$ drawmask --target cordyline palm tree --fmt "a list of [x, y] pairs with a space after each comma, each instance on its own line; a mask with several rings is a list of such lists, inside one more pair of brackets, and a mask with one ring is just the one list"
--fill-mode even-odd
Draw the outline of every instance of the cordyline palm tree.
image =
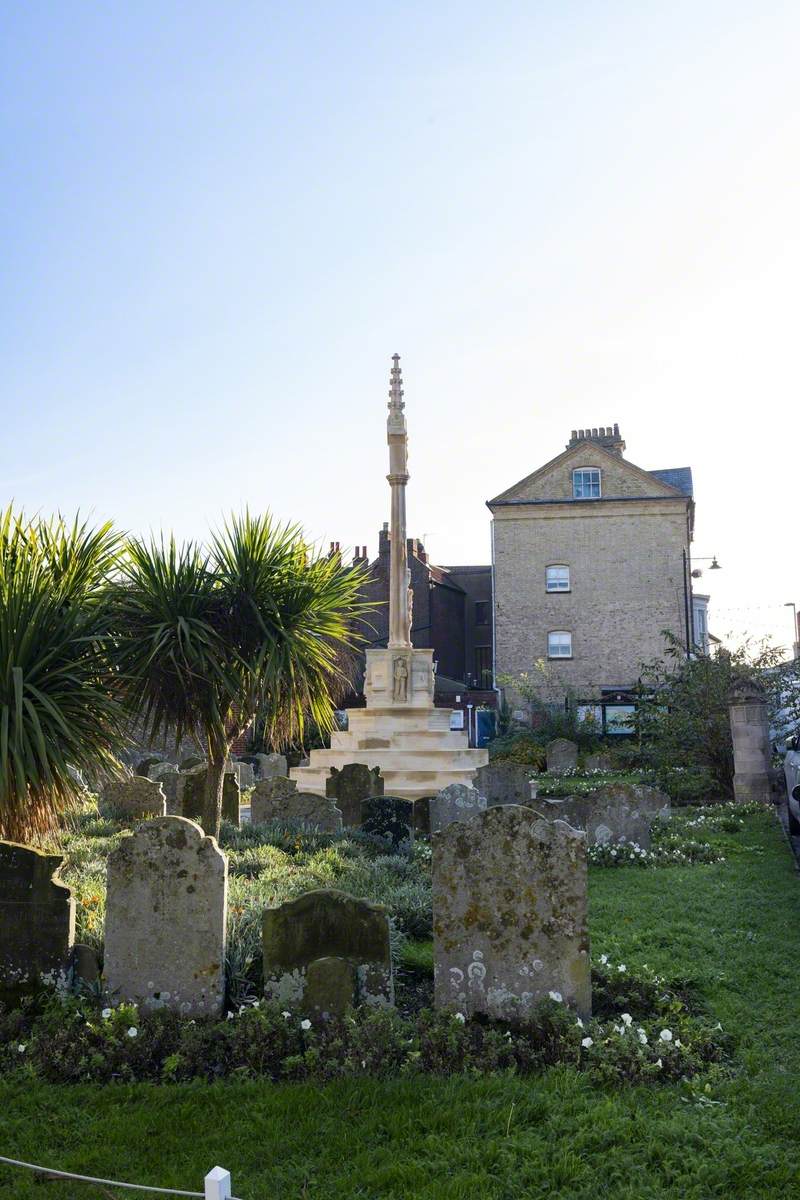
[[92, 773], [119, 770], [116, 753], [123, 741], [124, 713], [118, 700], [110, 657], [112, 610], [105, 584], [117, 558], [121, 540], [108, 523], [94, 529], [76, 519], [71, 526], [62, 520], [30, 520], [8, 508], [0, 514], [0, 837], [23, 842], [42, 836], [55, 827], [61, 814], [75, 803], [81, 789], [68, 767]]
[[195, 544], [131, 541], [115, 591], [117, 618], [117, 660], [129, 711], [143, 717], [151, 737], [199, 735], [206, 745], [209, 766], [203, 825], [207, 833], [219, 834], [225, 764], [232, 746], [254, 718], [262, 719], [268, 739], [283, 744], [302, 734], [305, 720], [311, 717], [323, 730], [332, 728], [332, 696], [346, 683], [338, 656], [357, 642], [354, 623], [365, 607], [359, 596], [365, 579], [364, 567], [343, 568], [338, 558], [313, 555], [298, 526], [277, 524], [269, 515], [254, 517], [248, 513], [227, 522], [206, 551]]

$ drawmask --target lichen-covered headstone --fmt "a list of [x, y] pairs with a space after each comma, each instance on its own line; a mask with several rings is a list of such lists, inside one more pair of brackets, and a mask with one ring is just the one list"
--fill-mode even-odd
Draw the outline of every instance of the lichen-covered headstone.
[[590, 1015], [591, 1001], [587, 901], [586, 835], [560, 821], [545, 821], [528, 807], [503, 805], [487, 809], [465, 822], [454, 822], [432, 837], [435, 1005], [468, 1015], [479, 1013], [508, 1021], [524, 1020], [538, 1001], [555, 991], [583, 1017]]
[[255, 785], [255, 778], [254, 769], [251, 763], [237, 759], [227, 761], [225, 769], [226, 774], [233, 774], [237, 780], [240, 790], [250, 789]]
[[430, 800], [430, 826], [431, 834], [438, 832], [453, 821], [465, 821], [475, 814], [487, 808], [487, 801], [476, 788], [463, 784], [451, 784]]
[[277, 753], [263, 754], [254, 754], [256, 775], [259, 780], [264, 780], [281, 776], [285, 777], [288, 773], [288, 764], [285, 756]]
[[102, 807], [116, 818], [122, 820], [139, 820], [148, 816], [164, 816], [166, 812], [166, 797], [159, 781], [154, 781], [141, 776], [135, 776], [129, 779], [109, 781], [102, 787]]
[[251, 820], [253, 824], [273, 821], [316, 829], [322, 832], [339, 832], [342, 828], [342, 815], [333, 800], [315, 794], [287, 791], [269, 800], [259, 796], [256, 808], [257, 820], [252, 817], [253, 805], [251, 800]]
[[297, 782], [284, 776], [272, 776], [257, 782], [251, 796], [251, 824], [258, 824], [274, 820], [274, 811], [286, 801], [297, 795]]
[[616, 784], [585, 795], [559, 798], [538, 797], [533, 806], [546, 820], [563, 820], [574, 828], [586, 831], [588, 845], [632, 842], [646, 850], [650, 848], [652, 826], [655, 821], [669, 819], [670, 803], [667, 794], [642, 785]]
[[584, 766], [586, 771], [607, 771], [613, 769], [613, 759], [611, 755], [603, 752], [586, 755]]
[[393, 1003], [393, 986], [388, 917], [383, 907], [333, 889], [324, 889], [307, 893], [276, 908], [266, 910], [263, 919], [263, 943], [265, 995], [293, 1012], [298, 1010], [323, 1017], [342, 1015], [347, 1008], [359, 1004], [385, 1005]]
[[42, 975], [53, 980], [67, 970], [74, 940], [75, 905], [71, 889], [57, 877], [64, 860], [62, 856], [50, 854], [16, 843], [0, 841], [0, 996], [11, 999]]
[[476, 770], [474, 785], [481, 795], [486, 797], [488, 807], [507, 804], [516, 804], [527, 805], [529, 798], [529, 780], [534, 771], [530, 765], [501, 761], [491, 763]]
[[158, 780], [166, 799], [166, 815], [180, 815], [178, 796], [182, 775], [174, 766], [162, 771], [159, 775]]
[[361, 827], [363, 832], [389, 840], [393, 850], [407, 849], [412, 846], [414, 830], [412, 802], [401, 798], [381, 795], [367, 798], [361, 802]]
[[189, 1016], [218, 1015], [222, 1010], [225, 987], [227, 860], [213, 837], [206, 837], [199, 825], [180, 817], [166, 817], [143, 823], [132, 836], [124, 839], [108, 859], [104, 972], [109, 992], [120, 1000], [132, 1001], [145, 1008], [169, 1007]]
[[[202, 821], [205, 802], [205, 793], [207, 774], [207, 768], [197, 767], [184, 774], [178, 789], [178, 798], [181, 816], [192, 821]], [[240, 791], [237, 779], [233, 773], [226, 772], [224, 776], [222, 806], [222, 819], [238, 826], [240, 818]]]
[[337, 807], [341, 810], [345, 827], [357, 827], [361, 819], [361, 802], [370, 797], [376, 797], [384, 795], [384, 783], [379, 767], [369, 768], [366, 764], [350, 763], [339, 769], [332, 767], [330, 775], [326, 781], [326, 795], [336, 800]]
[[557, 738], [548, 743], [546, 748], [547, 762], [547, 772], [553, 774], [562, 774], [566, 771], [573, 770], [577, 767], [578, 753], [578, 747], [576, 743], [566, 738]]
[[177, 771], [177, 765], [166, 761], [161, 761], [153, 764], [148, 768], [147, 776], [150, 780], [157, 781], [165, 774], [173, 771]]

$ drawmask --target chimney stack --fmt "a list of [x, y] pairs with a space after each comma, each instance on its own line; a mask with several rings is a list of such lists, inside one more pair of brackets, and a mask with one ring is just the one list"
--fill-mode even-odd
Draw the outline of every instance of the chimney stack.
[[594, 443], [621, 458], [626, 447], [626, 445], [620, 434], [619, 425], [615, 422], [613, 426], [589, 427], [571, 431], [571, 437], [566, 448], [570, 449], [582, 443]]

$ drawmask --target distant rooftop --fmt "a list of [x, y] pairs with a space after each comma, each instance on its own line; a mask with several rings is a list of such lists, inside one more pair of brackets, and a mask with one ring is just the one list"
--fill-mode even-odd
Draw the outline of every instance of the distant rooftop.
[[693, 484], [691, 468], [687, 467], [655, 470], [647, 472], [660, 481], [689, 497], [693, 497]]

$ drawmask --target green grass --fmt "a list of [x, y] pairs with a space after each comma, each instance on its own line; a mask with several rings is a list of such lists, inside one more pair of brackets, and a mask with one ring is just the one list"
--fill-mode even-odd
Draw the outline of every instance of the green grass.
[[[773, 816], [748, 817], [743, 832], [708, 836], [725, 847], [726, 863], [685, 868], [593, 870], [589, 879], [592, 950], [633, 967], [646, 962], [671, 977], [681, 975], [694, 980], [707, 1007], [737, 1039], [735, 1070], [706, 1093], [701, 1083], [603, 1089], [578, 1072], [559, 1069], [526, 1081], [509, 1077], [346, 1081], [322, 1087], [241, 1082], [171, 1086], [53, 1087], [28, 1082], [0, 1084], [2, 1153], [85, 1173], [198, 1190], [203, 1172], [218, 1162], [233, 1172], [234, 1194], [246, 1200], [273, 1198], [474, 1200], [515, 1200], [519, 1197], [559, 1197], [565, 1200], [737, 1197], [800, 1197], [800, 1053], [796, 1031], [800, 978], [800, 880]], [[0, 1167], [0, 1196], [65, 1200], [93, 1193], [77, 1185], [41, 1184]], [[409, 964], [423, 970], [431, 951], [423, 944], [403, 951]]]

